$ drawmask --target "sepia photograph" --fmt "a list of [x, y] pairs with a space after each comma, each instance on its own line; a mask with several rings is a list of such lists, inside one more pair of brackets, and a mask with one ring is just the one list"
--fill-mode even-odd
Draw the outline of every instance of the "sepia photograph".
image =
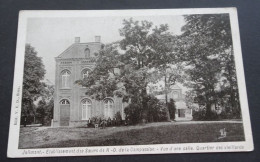
[[9, 137], [8, 157], [71, 156], [144, 154], [211, 152], [253, 151], [253, 143], [246, 92], [238, 25], [237, 12], [235, 8], [217, 8], [213, 9], [124, 10], [106, 11], [21, 11], [19, 19], [15, 73]]

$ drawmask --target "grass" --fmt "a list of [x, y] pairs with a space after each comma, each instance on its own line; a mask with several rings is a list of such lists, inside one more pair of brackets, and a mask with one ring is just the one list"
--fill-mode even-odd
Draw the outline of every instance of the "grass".
[[[195, 124], [183, 123], [181, 124], [169, 122], [163, 123], [152, 123], [144, 125], [110, 128], [103, 129], [85, 128], [47, 128], [45, 129], [28, 131], [29, 128], [22, 128], [20, 133], [19, 148], [43, 148], [66, 147], [100, 146], [130, 145], [164, 144], [183, 143], [192, 143], [215, 142], [245, 141], [244, 136], [242, 123], [199, 123]], [[219, 130], [225, 128], [228, 135], [225, 138], [219, 139], [220, 134]]]

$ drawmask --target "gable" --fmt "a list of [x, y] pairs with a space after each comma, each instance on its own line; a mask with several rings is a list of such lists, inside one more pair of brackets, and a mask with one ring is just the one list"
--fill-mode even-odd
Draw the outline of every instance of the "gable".
[[87, 57], [85, 55], [85, 50], [88, 49], [89, 49], [89, 53], [90, 57], [95, 57], [95, 53], [98, 53], [101, 48], [101, 43], [97, 42], [91, 42], [89, 43], [75, 43], [73, 44], [58, 56], [58, 58], [83, 58]]
[[172, 86], [171, 89], [182, 89], [177, 85], [176, 84]]

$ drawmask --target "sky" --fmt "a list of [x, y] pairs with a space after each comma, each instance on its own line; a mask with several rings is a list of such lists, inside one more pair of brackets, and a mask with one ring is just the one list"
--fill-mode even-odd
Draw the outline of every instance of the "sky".
[[[55, 82], [55, 58], [64, 51], [72, 44], [74, 43], [75, 37], [80, 37], [80, 43], [95, 42], [95, 36], [101, 36], [101, 42], [107, 44], [122, 39], [119, 34], [119, 29], [123, 27], [122, 23], [124, 19], [128, 19], [131, 17], [99, 17], [91, 18], [93, 17], [69, 18], [29, 18], [27, 22], [27, 27], [26, 42], [33, 46], [38, 53], [38, 56], [42, 58], [46, 70], [45, 79], [47, 79], [53, 83]], [[169, 24], [169, 30], [172, 34], [177, 35], [181, 34], [181, 27], [185, 24], [183, 16], [161, 16], [145, 16], [133, 17], [133, 19], [139, 21], [143, 20], [147, 20], [153, 22], [154, 26], [158, 26], [161, 24]]]

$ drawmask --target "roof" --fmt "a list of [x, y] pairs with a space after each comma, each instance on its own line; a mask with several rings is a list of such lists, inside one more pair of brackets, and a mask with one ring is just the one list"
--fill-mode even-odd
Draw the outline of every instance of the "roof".
[[178, 85], [174, 84], [176, 85], [171, 86], [171, 89], [181, 89]]
[[101, 43], [99, 42], [91, 42], [87, 43], [75, 43], [73, 44], [69, 47], [56, 58], [85, 58], [85, 50], [88, 49], [90, 50], [90, 56], [93, 57], [94, 57], [96, 52], [97, 54], [101, 48]]

